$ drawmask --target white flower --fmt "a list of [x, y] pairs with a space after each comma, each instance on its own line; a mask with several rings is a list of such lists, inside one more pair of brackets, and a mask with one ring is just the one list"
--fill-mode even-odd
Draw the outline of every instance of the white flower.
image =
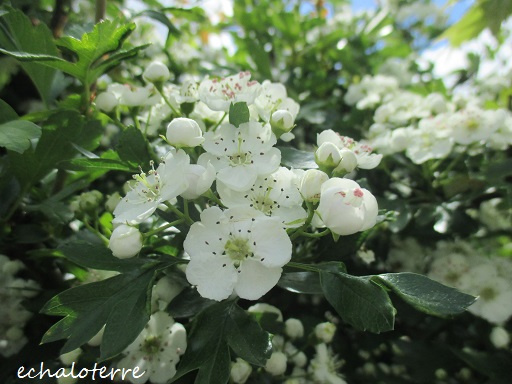
[[221, 182], [217, 183], [217, 190], [223, 203], [229, 208], [242, 207], [252, 208], [281, 221], [285, 227], [297, 227], [303, 224], [307, 216], [307, 212], [302, 207], [303, 200], [299, 192], [297, 185], [297, 176], [287, 168], [281, 167], [276, 172], [264, 177], [259, 177], [251, 188], [246, 191], [236, 191], [228, 187]]
[[169, 70], [166, 65], [158, 61], [153, 61], [155, 62], [150, 63], [143, 73], [143, 78], [147, 81], [151, 83], [161, 83], [169, 79], [171, 75]]
[[330, 142], [323, 142], [318, 148], [315, 152], [315, 161], [319, 166], [319, 167], [324, 169], [329, 170], [336, 168], [339, 164], [341, 160], [341, 155], [338, 147], [334, 143]]
[[150, 217], [160, 204], [167, 202], [175, 198], [186, 190], [188, 186], [186, 175], [186, 170], [190, 162], [188, 155], [182, 150], [171, 150], [156, 170], [153, 169], [147, 174], [143, 172], [139, 175], [133, 175], [136, 181], [135, 185], [119, 203], [114, 211], [114, 223], [123, 223], [136, 224], [141, 222]]
[[184, 192], [180, 194], [183, 198], [188, 199], [195, 199], [200, 196], [208, 190], [211, 186], [215, 179], [216, 175], [216, 171], [212, 164], [208, 162], [205, 167], [201, 165], [195, 164], [190, 164], [186, 169], [186, 176], [188, 183], [188, 188]]
[[119, 102], [118, 98], [112, 93], [110, 92], [103, 92], [96, 97], [95, 102], [96, 106], [101, 110], [108, 113], [118, 106]]
[[338, 235], [348, 235], [371, 228], [376, 222], [378, 210], [377, 202], [374, 196], [367, 190], [361, 187], [354, 181], [347, 179], [333, 178], [323, 183], [321, 189], [320, 203], [316, 211], [325, 226]]
[[294, 126], [294, 118], [291, 113], [285, 110], [278, 110], [272, 114], [270, 121], [273, 131], [278, 137], [290, 132]]
[[108, 92], [111, 92], [118, 97], [120, 105], [124, 105], [130, 107], [137, 107], [142, 106], [153, 105], [157, 104], [160, 100], [160, 96], [158, 94], [154, 94], [153, 86], [139, 87], [133, 87], [129, 85], [115, 84], [111, 84], [107, 89]]
[[76, 349], [71, 351], [67, 353], [60, 355], [59, 358], [62, 363], [68, 366], [71, 366], [73, 362], [77, 362], [78, 359], [83, 352], [82, 348], [78, 348]]
[[274, 376], [278, 376], [283, 374], [286, 370], [287, 366], [287, 356], [281, 352], [277, 351], [272, 353], [271, 357], [267, 361], [265, 366], [265, 370], [269, 373]]
[[335, 334], [337, 328], [336, 325], [330, 322], [324, 322], [316, 325], [314, 331], [316, 337], [320, 340], [325, 343], [330, 343], [332, 340]]
[[155, 384], [163, 384], [168, 382], [176, 373], [176, 365], [179, 361], [181, 355], [184, 354], [187, 346], [186, 331], [182, 324], [174, 322], [173, 318], [165, 312], [159, 311], [152, 315], [148, 323], [141, 333], [130, 346], [127, 347], [124, 352], [127, 355], [116, 364], [119, 369], [139, 367], [139, 375], [145, 372], [139, 379], [128, 375], [126, 379], [135, 384], [141, 384], [145, 383], [149, 380]]
[[201, 155], [198, 160], [198, 164], [205, 166], [209, 160], [217, 170], [217, 179], [233, 190], [240, 191], [246, 191], [254, 184], [258, 176], [266, 176], [278, 169], [281, 159], [281, 152], [275, 147], [276, 139], [269, 126], [256, 122], [241, 123], [238, 129], [229, 123], [221, 126], [214, 132], [206, 132], [203, 147], [207, 152]]
[[312, 375], [313, 382], [320, 384], [348, 384], [339, 373], [339, 368], [343, 365], [327, 346], [326, 344], [322, 343], [315, 346], [316, 354], [313, 359], [312, 359], [308, 368], [308, 372]]
[[244, 360], [240, 358], [236, 358], [236, 362], [232, 363], [231, 367], [230, 376], [231, 380], [236, 384], [244, 384], [247, 380], [252, 372], [252, 366]]
[[130, 258], [138, 254], [142, 247], [143, 243], [142, 235], [137, 228], [123, 224], [122, 224], [115, 228], [111, 235], [108, 247], [111, 249], [114, 256], [121, 259]]
[[320, 198], [321, 186], [329, 179], [328, 175], [324, 172], [319, 170], [313, 169], [307, 169], [303, 174], [300, 181], [300, 185], [299, 189], [302, 197], [305, 201], [309, 202], [318, 203]]
[[409, 139], [409, 143], [405, 154], [416, 164], [421, 164], [432, 159], [440, 159], [446, 157], [451, 152], [453, 145], [453, 140], [449, 137], [441, 137], [438, 131], [427, 129], [423, 129], [420, 124], [420, 128], [412, 132]]
[[195, 147], [202, 144], [204, 140], [201, 129], [196, 121], [188, 118], [175, 118], [168, 125], [166, 133], [166, 137], [168, 142], [175, 147]]
[[466, 145], [480, 141], [489, 138], [493, 132], [497, 130], [499, 126], [499, 119], [496, 119], [497, 115], [492, 111], [484, 111], [477, 107], [471, 106], [463, 110], [456, 112], [450, 116], [449, 123], [453, 131], [453, 137], [456, 143]]
[[243, 299], [254, 300], [258, 299], [276, 285], [282, 273], [282, 268], [291, 258], [292, 247], [291, 242], [280, 222], [253, 210], [249, 212], [239, 209], [229, 209], [223, 212], [219, 207], [209, 207], [201, 213], [201, 221], [192, 225], [184, 243], [184, 250], [190, 255], [190, 261], [186, 270], [187, 279], [192, 285], [196, 285], [198, 291], [203, 297], [219, 301], [227, 298], [234, 292]]
[[209, 108], [215, 111], [221, 111], [228, 112], [231, 104], [239, 102], [245, 102], [248, 104], [252, 104], [262, 88], [257, 81], [250, 81], [251, 76], [250, 72], [241, 72], [238, 74], [221, 79], [205, 79], [200, 83], [198, 92], [200, 100], [204, 102]]

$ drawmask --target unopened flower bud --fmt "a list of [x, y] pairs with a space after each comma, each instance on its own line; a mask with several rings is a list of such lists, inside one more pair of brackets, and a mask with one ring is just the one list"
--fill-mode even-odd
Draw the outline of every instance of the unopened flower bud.
[[109, 247], [112, 251], [113, 255], [121, 259], [129, 258], [133, 257], [138, 254], [142, 247], [142, 236], [138, 229], [134, 227], [123, 224], [113, 230], [109, 243]]
[[286, 335], [292, 339], [301, 338], [304, 334], [304, 329], [303, 325], [301, 321], [295, 318], [290, 318], [285, 321], [285, 331]]
[[101, 202], [103, 198], [102, 193], [96, 190], [85, 192], [79, 196], [79, 208], [84, 212], [89, 212], [93, 211], [98, 207]]
[[121, 199], [122, 198], [118, 191], [116, 192], [111, 195], [110, 195], [105, 203], [105, 206], [106, 210], [112, 213], [114, 211]]
[[331, 170], [337, 167], [341, 160], [340, 151], [333, 143], [329, 142], [323, 142], [320, 146], [315, 153], [315, 162], [319, 165], [321, 169]]
[[196, 121], [188, 118], [176, 118], [167, 126], [166, 138], [170, 144], [176, 147], [195, 147], [202, 144], [204, 140], [201, 129]]
[[318, 170], [314, 169], [310, 169], [305, 171], [302, 177], [300, 184], [300, 192], [305, 201], [315, 203], [319, 201], [320, 197], [321, 185], [330, 178], [328, 176], [325, 172]]
[[235, 363], [232, 363], [231, 368], [230, 376], [232, 381], [237, 384], [244, 384], [247, 380], [252, 372], [252, 366], [241, 358], [237, 358]]
[[283, 374], [286, 370], [287, 366], [287, 358], [285, 354], [281, 352], [273, 352], [271, 356], [267, 361], [265, 366], [265, 370], [269, 373], [274, 376], [278, 376]]
[[211, 186], [215, 179], [216, 175], [216, 171], [213, 165], [209, 161], [206, 165], [206, 168], [200, 165], [195, 164], [191, 164], [187, 169], [186, 176], [188, 183], [188, 188], [180, 195], [186, 199], [196, 199], [207, 191]]
[[63, 364], [69, 366], [74, 362], [76, 362], [79, 357], [82, 353], [83, 352], [81, 348], [77, 348], [77, 349], [71, 351], [67, 353], [60, 355], [59, 358]]
[[96, 97], [95, 102], [97, 108], [103, 111], [108, 113], [118, 106], [119, 102], [118, 98], [112, 93], [110, 92], [103, 92]]
[[148, 67], [145, 70], [143, 74], [143, 78], [150, 83], [161, 84], [169, 79], [171, 75], [169, 70], [166, 65], [158, 61], [153, 61], [155, 62], [150, 63]]
[[272, 130], [277, 137], [279, 137], [283, 134], [289, 132], [293, 129], [294, 125], [294, 117], [289, 111], [285, 110], [276, 110], [272, 115], [270, 121]]
[[344, 175], [349, 173], [353, 171], [358, 165], [358, 161], [356, 156], [353, 151], [349, 149], [343, 148], [339, 152], [341, 159], [338, 165], [333, 172], [336, 175]]
[[320, 340], [325, 343], [329, 343], [331, 342], [333, 338], [337, 328], [336, 325], [330, 322], [325, 322], [323, 323], [319, 323], [315, 328], [314, 332], [316, 337]]
[[506, 348], [508, 345], [510, 341], [510, 335], [503, 327], [497, 326], [492, 329], [490, 336], [490, 339], [493, 345], [497, 348]]

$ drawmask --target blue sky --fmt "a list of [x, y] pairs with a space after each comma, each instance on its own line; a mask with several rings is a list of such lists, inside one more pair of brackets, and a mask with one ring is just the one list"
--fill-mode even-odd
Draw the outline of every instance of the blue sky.
[[[474, 0], [459, 0], [454, 4], [449, 6], [447, 10], [450, 14], [449, 19], [450, 23], [457, 21], [474, 2]], [[352, 8], [355, 10], [369, 9], [376, 7], [377, 3], [377, 0], [352, 0]], [[433, 0], [433, 2], [441, 6], [445, 5], [450, 0]]]

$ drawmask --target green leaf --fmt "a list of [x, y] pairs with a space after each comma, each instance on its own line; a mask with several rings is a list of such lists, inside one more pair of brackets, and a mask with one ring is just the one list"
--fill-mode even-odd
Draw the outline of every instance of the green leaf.
[[135, 23], [129, 23], [118, 27], [118, 21], [105, 20], [95, 25], [92, 31], [84, 34], [80, 40], [67, 36], [58, 40], [57, 44], [61, 50], [74, 55], [73, 62], [50, 62], [48, 63], [81, 80], [83, 84], [92, 84], [98, 75], [93, 69], [109, 59], [104, 56], [120, 49], [125, 39], [132, 33], [135, 28]]
[[460, 313], [466, 310], [477, 298], [460, 292], [453, 288], [448, 287], [419, 274], [411, 273], [391, 273], [372, 276], [372, 280], [377, 280], [393, 291], [406, 302], [418, 310], [428, 314], [443, 317], [452, 316]]
[[103, 129], [98, 121], [88, 121], [76, 111], [60, 111], [51, 116], [43, 126], [42, 134], [35, 149], [29, 148], [22, 154], [10, 152], [11, 164], [14, 174], [23, 186], [27, 186], [38, 181], [52, 170], [57, 167], [59, 162], [69, 159], [75, 155], [78, 150], [72, 145], [75, 144], [88, 150], [94, 149], [98, 144]]
[[113, 256], [111, 250], [102, 244], [94, 244], [79, 240], [65, 243], [58, 248], [66, 258], [81, 266], [101, 270], [125, 272], [140, 268], [148, 261], [138, 258], [126, 259], [122, 260]]
[[178, 371], [173, 381], [194, 370], [199, 370], [195, 381], [196, 384], [227, 383], [229, 379], [231, 358], [228, 346], [241, 358], [255, 365], [264, 366], [272, 351], [272, 346], [270, 334], [262, 330], [256, 321], [233, 301], [225, 301], [211, 306], [202, 311], [194, 321], [190, 334], [186, 353], [181, 360], [178, 367]]
[[301, 169], [314, 169], [319, 168], [315, 161], [314, 153], [300, 150], [296, 149], [292, 147], [278, 147], [281, 152], [281, 164], [284, 166], [296, 168]]
[[371, 282], [368, 278], [352, 276], [341, 272], [336, 273], [330, 272], [320, 272], [320, 278], [322, 287], [325, 297], [334, 308], [340, 317], [346, 322], [359, 330], [377, 333], [393, 330], [394, 326], [394, 319], [395, 311], [387, 294], [383, 288], [378, 285]]
[[230, 105], [229, 114], [229, 122], [235, 126], [235, 127], [239, 127], [240, 124], [247, 123], [249, 120], [250, 113], [246, 102], [238, 102]]
[[18, 116], [14, 109], [11, 106], [1, 99], [0, 100], [0, 124], [3, 123], [18, 119]]
[[210, 306], [215, 304], [216, 302], [212, 300], [204, 298], [197, 292], [197, 290], [190, 287], [187, 287], [171, 301], [167, 309], [170, 315], [176, 318], [189, 318], [194, 316], [206, 308]]
[[[41, 55], [58, 59], [58, 51], [55, 45], [51, 32], [44, 23], [40, 23], [34, 26], [28, 17], [19, 10], [8, 8], [10, 12], [0, 15], [0, 42], [1, 52], [8, 54], [12, 52], [23, 52], [24, 56]], [[51, 99], [51, 90], [53, 81], [55, 74], [55, 70], [32, 62], [21, 62], [20, 65], [30, 78], [34, 84], [43, 101], [47, 104]]]
[[86, 158], [76, 158], [69, 161], [62, 165], [63, 169], [79, 171], [112, 170], [128, 172], [132, 173], [137, 172], [137, 168], [130, 164], [122, 161], [113, 159], [93, 158], [92, 159]]
[[151, 159], [149, 152], [147, 143], [141, 131], [134, 127], [129, 127], [121, 133], [117, 149], [119, 156], [122, 160], [142, 166], [147, 165]]
[[0, 125], [0, 146], [21, 154], [31, 146], [31, 140], [38, 139], [41, 135], [41, 128], [35, 124], [27, 121], [15, 120]]
[[323, 294], [322, 288], [320, 282], [319, 274], [316, 272], [292, 272], [288, 273], [283, 273], [278, 283], [278, 286], [292, 292], [300, 293], [305, 294]]
[[82, 285], [65, 291], [52, 298], [41, 310], [43, 314], [66, 316], [48, 330], [42, 339], [42, 343], [63, 339], [68, 339], [60, 353], [65, 353], [75, 349], [86, 343], [101, 330], [105, 324], [105, 329], [101, 346], [101, 359], [105, 360], [122, 352], [140, 333], [149, 320], [150, 314], [150, 298], [152, 286], [157, 270], [170, 266], [170, 264], [155, 263], [102, 281]]

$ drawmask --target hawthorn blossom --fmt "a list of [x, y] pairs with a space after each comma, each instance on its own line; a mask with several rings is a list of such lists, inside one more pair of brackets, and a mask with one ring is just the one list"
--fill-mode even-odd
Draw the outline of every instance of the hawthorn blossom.
[[254, 184], [258, 176], [266, 176], [278, 169], [281, 159], [281, 152], [272, 146], [277, 142], [275, 136], [271, 131], [269, 126], [256, 122], [241, 123], [238, 129], [229, 123], [221, 126], [214, 132], [206, 132], [204, 136], [205, 140], [202, 147], [207, 151], [199, 157], [198, 164], [205, 166], [210, 161], [217, 171], [217, 180], [236, 191], [246, 191]]
[[167, 202], [176, 197], [187, 190], [188, 184], [186, 174], [186, 170], [190, 163], [189, 156], [182, 150], [177, 150], [172, 149], [155, 171], [152, 164], [152, 170], [147, 173], [143, 172], [133, 176], [136, 181], [135, 185], [118, 204], [113, 212], [115, 217], [112, 223], [119, 224], [137, 224], [150, 217], [160, 204]]
[[373, 195], [367, 190], [360, 187], [355, 181], [348, 179], [336, 178], [333, 178], [323, 183], [321, 189], [320, 202], [316, 212], [324, 225], [334, 233], [340, 235], [348, 235], [368, 229], [375, 225], [378, 211], [377, 201]]
[[260, 176], [249, 190], [245, 191], [236, 191], [219, 182], [216, 186], [223, 204], [230, 208], [239, 207], [251, 208], [273, 217], [281, 221], [285, 227], [297, 227], [303, 224], [307, 216], [307, 212], [302, 208], [303, 200], [297, 186], [299, 182], [298, 178], [293, 171], [281, 166], [277, 171], [268, 176]]
[[186, 331], [183, 325], [175, 322], [173, 318], [167, 313], [162, 311], [158, 311], [152, 315], [148, 323], [134, 342], [125, 349], [123, 353], [127, 355], [117, 363], [117, 367], [121, 369], [138, 367], [140, 373], [145, 372], [141, 377], [127, 376], [127, 380], [135, 384], [141, 384], [145, 383], [149, 380], [155, 384], [163, 384], [168, 382], [176, 373], [176, 364], [180, 361], [180, 356], [184, 354], [187, 346]]
[[341, 151], [340, 158], [344, 157], [341, 155], [347, 156], [347, 150], [351, 151], [355, 156], [357, 160], [357, 167], [364, 169], [372, 169], [378, 166], [382, 158], [382, 154], [374, 154], [372, 147], [365, 143], [357, 141], [349, 137], [340, 135], [340, 134], [330, 129], [323, 131], [317, 135], [317, 146], [320, 147], [325, 143], [331, 143]]
[[207, 105], [211, 109], [215, 111], [221, 111], [228, 112], [231, 104], [238, 102], [245, 102], [248, 104], [252, 104], [259, 93], [261, 89], [261, 85], [256, 81], [250, 81], [251, 73], [247, 71], [221, 79], [206, 79], [201, 82], [198, 89], [199, 99]]
[[191, 258], [186, 270], [186, 276], [191, 285], [195, 285], [200, 295], [206, 298], [219, 301], [226, 299], [234, 292], [241, 298], [249, 300], [257, 300], [277, 284], [282, 272], [282, 267], [291, 260], [292, 246], [289, 238], [280, 221], [266, 216], [260, 212], [241, 209], [230, 209], [223, 211], [217, 207], [209, 207], [201, 213], [201, 221], [194, 223], [191, 227], [184, 242], [184, 249]]
[[331, 384], [347, 384], [343, 377], [339, 373], [339, 369], [343, 364], [327, 345], [323, 343], [315, 345], [316, 353], [309, 366], [308, 371], [311, 375], [314, 383]]

